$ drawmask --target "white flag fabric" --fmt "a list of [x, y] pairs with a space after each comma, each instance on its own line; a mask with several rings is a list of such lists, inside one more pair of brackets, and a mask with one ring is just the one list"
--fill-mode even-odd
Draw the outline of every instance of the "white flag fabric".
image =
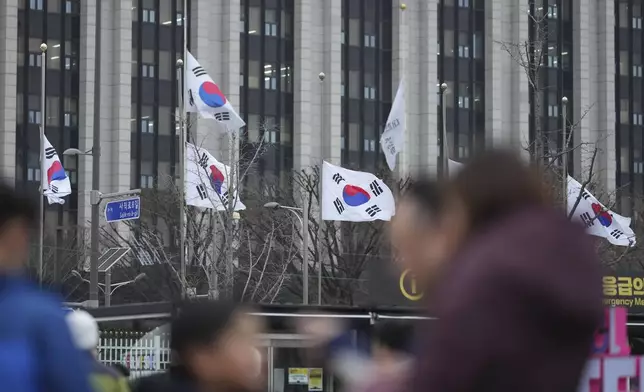
[[463, 168], [464, 164], [450, 159], [448, 159], [448, 173], [450, 177], [455, 177], [462, 168]]
[[[245, 205], [241, 202], [235, 189], [232, 196], [229, 192], [229, 178], [231, 171], [230, 167], [218, 161], [206, 150], [190, 143], [186, 143], [185, 162], [185, 192], [186, 204], [202, 208], [214, 208], [218, 211], [227, 211], [230, 202], [229, 197], [233, 197], [233, 209], [237, 211], [246, 209]], [[234, 184], [230, 188], [234, 188]]]
[[588, 233], [595, 236], [606, 238], [611, 244], [621, 246], [634, 246], [636, 242], [635, 234], [630, 227], [631, 219], [615, 213], [609, 210], [601, 203], [586, 189], [582, 192], [582, 185], [569, 175], [568, 180], [567, 212], [570, 214], [581, 192], [581, 197], [572, 217], [572, 220], [580, 222], [584, 224]]
[[202, 117], [216, 120], [226, 126], [227, 130], [232, 131], [236, 131], [246, 125], [214, 81], [205, 70], [193, 56], [190, 52], [187, 52], [187, 60], [185, 63], [186, 87], [186, 103], [185, 101], [186, 112], [194, 112], [199, 113]]
[[49, 204], [65, 204], [63, 197], [71, 195], [71, 184], [68, 175], [64, 169], [56, 151], [45, 135], [44, 142], [44, 161], [41, 169], [43, 193], [47, 198]]
[[389, 114], [385, 128], [380, 140], [381, 147], [385, 156], [388, 165], [391, 171], [395, 170], [397, 154], [403, 149], [405, 140], [406, 121], [405, 114], [406, 109], [405, 100], [405, 92], [404, 79], [401, 79], [396, 95]]
[[323, 162], [322, 175], [322, 220], [349, 221], [356, 222], [382, 220], [387, 221], [395, 214], [395, 202], [392, 192], [382, 181], [372, 174], [364, 172], [354, 171], [335, 166], [327, 162]]

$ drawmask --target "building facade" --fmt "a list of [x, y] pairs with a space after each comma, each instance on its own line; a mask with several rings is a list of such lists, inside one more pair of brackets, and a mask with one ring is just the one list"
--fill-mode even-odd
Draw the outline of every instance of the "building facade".
[[[179, 102], [176, 60], [181, 58], [186, 26], [188, 47], [248, 123], [241, 142], [253, 144], [261, 139], [270, 146], [258, 161], [259, 178], [282, 177], [290, 171], [318, 165], [322, 160], [375, 172], [385, 167], [378, 141], [399, 82], [405, 76], [407, 115], [406, 146], [399, 159], [400, 173], [438, 172], [440, 160], [438, 142], [443, 119], [447, 128], [449, 157], [462, 161], [486, 147], [506, 146], [527, 149], [539, 134], [549, 135], [544, 151], [551, 154], [562, 148], [563, 97], [568, 98], [567, 117], [573, 133], [573, 146], [571, 172], [576, 175], [586, 172], [595, 146], [598, 150], [593, 169], [608, 193], [620, 189], [622, 210], [627, 212], [635, 205], [628, 196], [643, 192], [642, 119], [642, 7], [641, 0], [523, 0], [409, 0], [403, 12], [399, 0], [188, 0], [186, 10], [182, 0], [81, 1], [77, 0], [4, 0], [0, 6], [0, 123], [0, 172], [2, 179], [37, 192], [38, 170], [38, 125], [43, 118], [40, 106], [40, 67], [47, 66], [45, 123], [48, 137], [59, 152], [70, 147], [91, 150], [96, 98], [100, 100], [101, 156], [100, 189], [104, 192], [167, 187], [178, 174], [177, 106]], [[91, 157], [63, 158], [75, 191], [64, 206], [47, 207], [47, 226], [57, 233], [72, 225], [87, 226], [90, 211]], [[227, 157], [227, 142], [213, 121], [194, 120], [192, 135], [216, 154]], [[523, 56], [541, 56], [538, 73], [526, 68], [519, 57], [522, 43], [531, 44]], [[445, 120], [439, 105], [438, 83], [447, 83]], [[101, 43], [98, 49], [95, 42], [97, 5], [101, 7]], [[97, 50], [101, 59], [100, 97], [95, 92]], [[48, 43], [46, 64], [41, 64], [40, 43]], [[540, 83], [531, 83], [536, 74]]]

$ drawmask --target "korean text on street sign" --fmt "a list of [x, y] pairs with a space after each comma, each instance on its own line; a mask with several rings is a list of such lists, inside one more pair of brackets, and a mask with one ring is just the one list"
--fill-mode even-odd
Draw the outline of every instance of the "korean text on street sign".
[[138, 197], [131, 198], [113, 201], [107, 203], [105, 209], [105, 217], [107, 222], [115, 222], [127, 220], [134, 220], [140, 218], [140, 198]]

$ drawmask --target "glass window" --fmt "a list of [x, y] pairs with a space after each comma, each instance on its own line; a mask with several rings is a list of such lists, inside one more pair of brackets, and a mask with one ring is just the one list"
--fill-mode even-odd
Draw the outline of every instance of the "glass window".
[[457, 98], [459, 108], [468, 109], [470, 108], [469, 91], [469, 85], [466, 83], [459, 83], [458, 88], [458, 100]]
[[46, 64], [48, 69], [61, 69], [61, 43], [58, 41], [52, 40], [48, 42], [49, 46], [47, 52], [48, 59]]
[[156, 11], [153, 9], [143, 9], [142, 12], [142, 22], [147, 23], [156, 23]]
[[266, 8], [265, 13], [264, 32], [265, 36], [270, 36], [277, 37], [278, 33], [277, 20], [277, 10], [267, 9]]
[[[138, 21], [138, 7], [137, 9], [138, 4], [138, 0], [132, 0], [131, 11], [132, 9], [132, 20], [134, 21]], [[183, 2], [178, 2], [181, 3]]]
[[350, 19], [349, 22], [349, 45], [352, 46], [360, 46], [361, 44], [360, 21], [357, 19]]
[[360, 78], [360, 72], [358, 71], [349, 71], [349, 98], [358, 99], [360, 98], [360, 87], [361, 83]]
[[42, 65], [42, 53], [30, 53], [28, 57], [29, 59], [29, 66], [32, 67], [41, 67]]
[[468, 8], [469, 6], [469, 0], [458, 0], [458, 6], [464, 8]]
[[620, 123], [623, 124], [629, 124], [629, 109], [630, 103], [629, 99], [621, 99], [620, 102]]
[[50, 13], [59, 13], [61, 8], [61, 0], [48, 0], [47, 5], [47, 11]]
[[260, 34], [261, 28], [261, 12], [260, 8], [256, 7], [249, 7], [249, 25], [248, 30], [249, 28], [248, 34], [255, 35]]
[[291, 119], [282, 117], [281, 119], [280, 132], [280, 140], [281, 144], [288, 145], [292, 144], [291, 143], [291, 138], [292, 130]]
[[281, 37], [284, 38], [291, 38], [292, 36], [292, 29], [291, 20], [292, 14], [282, 9], [281, 14]]
[[43, 10], [43, 1], [45, 0], [29, 0], [29, 8], [32, 10]]
[[160, 21], [162, 25], [168, 26], [172, 24], [172, 1], [160, 1], [159, 4], [159, 15]]
[[292, 91], [292, 74], [291, 67], [288, 65], [284, 65], [281, 69], [281, 91], [287, 93], [291, 93]]
[[152, 64], [142, 64], [141, 67], [141, 76], [144, 78], [154, 78], [155, 76], [155, 66]]
[[250, 60], [249, 63], [248, 88], [254, 88], [258, 89], [260, 86], [260, 64], [258, 61], [254, 61]]
[[468, 58], [470, 57], [469, 42], [469, 35], [463, 32], [458, 33], [459, 45], [458, 49], [459, 55], [459, 57]]
[[349, 151], [360, 151], [360, 145], [361, 147], [360, 138], [360, 128], [359, 124], [355, 123], [349, 123], [349, 131], [348, 129], [349, 135]]
[[484, 43], [482, 35], [480, 32], [475, 32], [473, 36], [473, 52], [474, 58], [475, 58], [479, 59], [483, 57], [483, 47]]
[[620, 2], [618, 7], [619, 27], [624, 28], [629, 28], [628, 11], [628, 3], [624, 2]]
[[60, 123], [59, 118], [59, 97], [46, 97], [46, 115], [47, 119], [46, 124], [49, 126], [59, 126]]
[[158, 133], [160, 135], [172, 135], [172, 125], [173, 113], [170, 107], [166, 106], [158, 106], [158, 117], [157, 121]]
[[38, 110], [29, 110], [28, 113], [28, 122], [32, 124], [40, 124], [41, 122], [41, 112]]
[[264, 90], [277, 90], [277, 86], [278, 78], [279, 73], [278, 66], [270, 64], [264, 64]]
[[161, 50], [159, 53], [159, 78], [163, 80], [175, 80], [176, 76], [173, 73], [173, 62], [170, 55], [170, 52]]
[[450, 30], [445, 30], [444, 33], [444, 37], [443, 54], [448, 57], [453, 57], [454, 55], [454, 32]]
[[261, 123], [259, 115], [253, 114], [249, 114], [248, 117], [247, 127], [248, 137], [249, 142], [254, 143], [259, 141], [259, 128]]
[[629, 55], [628, 51], [620, 51], [619, 58], [620, 63], [619, 65], [620, 71], [620, 75], [624, 75], [625, 76], [629, 75], [629, 65], [628, 67], [629, 61]]

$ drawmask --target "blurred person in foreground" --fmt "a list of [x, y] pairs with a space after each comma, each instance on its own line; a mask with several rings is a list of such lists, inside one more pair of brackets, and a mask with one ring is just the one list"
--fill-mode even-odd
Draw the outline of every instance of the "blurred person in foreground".
[[442, 223], [449, 256], [447, 263], [435, 266], [436, 286], [430, 299], [431, 314], [437, 317], [419, 355], [409, 389], [419, 391], [463, 392], [476, 391], [568, 392], [575, 391], [591, 347], [594, 332], [601, 323], [603, 315], [600, 265], [591, 240], [580, 226], [570, 222], [565, 214], [553, 206], [539, 174], [533, 171], [516, 155], [501, 151], [492, 151], [473, 159], [452, 181], [448, 190]]
[[86, 360], [92, 365], [91, 376], [91, 381], [95, 392], [129, 392], [127, 378], [125, 377], [115, 369], [102, 364], [96, 359], [99, 340], [99, 328], [95, 318], [85, 311], [81, 310], [77, 310], [68, 313], [66, 317], [72, 336], [77, 348], [86, 355]]
[[37, 226], [38, 220], [36, 210], [26, 195], [19, 195], [12, 189], [4, 185], [0, 185], [0, 315], [0, 390], [15, 392], [60, 392], [90, 392], [89, 375], [89, 364], [79, 350], [75, 347], [67, 324], [61, 301], [54, 296], [42, 291], [24, 277], [24, 266], [29, 256], [29, 245], [31, 226]]
[[234, 304], [225, 302], [205, 301], [203, 302], [188, 302], [181, 305], [171, 323], [171, 344], [173, 364], [167, 373], [148, 377], [139, 380], [132, 390], [136, 392], [192, 392], [246, 392], [261, 389], [261, 356], [254, 346], [255, 335], [259, 332], [257, 323], [244, 309]]

